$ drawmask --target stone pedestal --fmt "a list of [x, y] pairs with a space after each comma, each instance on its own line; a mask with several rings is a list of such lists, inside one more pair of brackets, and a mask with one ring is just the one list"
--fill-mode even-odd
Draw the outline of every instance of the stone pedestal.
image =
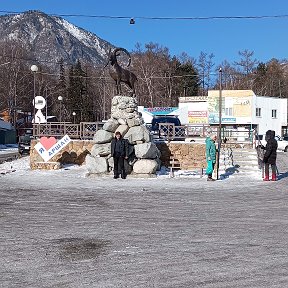
[[[118, 131], [122, 134], [123, 138], [127, 140], [129, 144], [129, 156], [127, 160], [125, 160], [125, 169], [128, 174], [135, 174], [148, 175], [155, 174], [156, 169], [160, 169], [160, 158], [161, 154], [155, 144], [151, 143], [151, 139], [149, 131], [145, 125], [142, 117], [136, 108], [138, 107], [136, 99], [137, 98], [125, 96], [114, 96], [112, 100], [111, 111], [111, 118], [104, 124], [103, 129], [97, 131], [94, 136], [94, 142], [96, 143], [92, 149], [91, 155], [87, 155], [86, 163], [88, 163], [87, 168], [90, 174], [108, 173], [113, 170], [113, 164], [110, 145], [116, 131]], [[104, 169], [107, 162], [107, 170]], [[102, 167], [95, 167], [95, 165], [99, 165]], [[100, 161], [99, 157], [102, 158]]]

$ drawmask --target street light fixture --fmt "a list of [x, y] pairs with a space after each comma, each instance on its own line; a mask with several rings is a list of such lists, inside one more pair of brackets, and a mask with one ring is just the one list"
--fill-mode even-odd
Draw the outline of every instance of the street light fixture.
[[59, 120], [61, 123], [62, 119], [62, 105], [63, 97], [62, 96], [58, 96], [58, 100], [60, 101], [60, 111]]
[[73, 117], [73, 124], [75, 124], [75, 120], [76, 112], [73, 111], [72, 113]]
[[36, 121], [35, 116], [36, 112], [35, 103], [36, 105], [35, 101], [36, 93], [36, 78], [35, 76], [38, 71], [38, 66], [36, 65], [32, 65], [30, 68], [33, 73], [33, 116], [32, 120], [34, 123], [35, 125]]

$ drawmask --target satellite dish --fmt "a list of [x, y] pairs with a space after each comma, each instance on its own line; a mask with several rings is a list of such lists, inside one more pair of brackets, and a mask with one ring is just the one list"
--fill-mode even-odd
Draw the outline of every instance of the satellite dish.
[[[33, 104], [36, 109], [40, 110], [44, 108], [46, 104], [46, 101], [44, 97], [40, 96], [36, 96], [34, 100], [33, 98]], [[35, 99], [35, 104], [34, 102]]]

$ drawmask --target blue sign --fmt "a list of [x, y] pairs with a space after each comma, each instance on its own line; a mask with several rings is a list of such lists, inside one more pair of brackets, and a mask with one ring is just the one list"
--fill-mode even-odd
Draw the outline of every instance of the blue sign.
[[178, 107], [155, 107], [151, 108], [144, 108], [144, 111], [151, 113], [153, 115], [165, 115], [169, 114], [174, 111], [178, 109]]
[[236, 118], [234, 117], [222, 117], [222, 123], [236, 123]]
[[[219, 122], [219, 113], [209, 113], [209, 118], [208, 116], [209, 124], [218, 124]], [[220, 122], [225, 123], [236, 123], [236, 117], [222, 117], [222, 121]]]

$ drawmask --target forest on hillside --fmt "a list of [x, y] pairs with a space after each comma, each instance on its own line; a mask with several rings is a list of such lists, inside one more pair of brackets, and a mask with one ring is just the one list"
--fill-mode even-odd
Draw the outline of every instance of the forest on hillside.
[[[178, 56], [172, 56], [167, 48], [155, 43], [148, 43], [144, 45], [136, 44], [135, 49], [131, 51], [132, 63], [129, 69], [137, 75], [136, 94], [138, 104], [147, 107], [158, 107], [177, 106], [179, 96], [186, 96], [207, 95], [208, 89], [219, 89], [219, 68], [222, 68], [222, 89], [251, 89], [258, 95], [264, 96], [283, 97], [288, 98], [288, 60], [272, 59], [265, 63], [258, 60], [252, 51], [244, 50], [235, 55], [236, 60], [232, 63], [225, 60], [221, 63], [214, 63], [214, 55], [202, 52], [195, 58], [185, 53]], [[33, 111], [32, 103], [34, 92], [34, 79], [35, 81], [35, 94], [43, 96], [47, 101], [48, 115], [59, 116], [60, 108], [62, 112], [62, 120], [73, 121], [72, 112], [76, 113], [76, 122], [83, 121], [99, 121], [109, 118], [111, 98], [116, 94], [115, 85], [108, 72], [108, 68], [94, 66], [90, 63], [86, 63], [79, 60], [76, 64], [67, 63], [62, 59], [53, 59], [48, 63], [34, 61], [35, 56], [23, 48], [20, 43], [6, 41], [0, 43], [1, 52], [0, 57], [0, 111], [7, 110], [15, 116], [17, 111], [24, 111], [29, 112]], [[36, 64], [39, 69], [35, 74], [30, 70], [31, 64]], [[129, 95], [129, 90], [122, 85], [123, 94]], [[61, 109], [58, 96], [62, 96]], [[124, 60], [122, 65], [126, 65]]]

